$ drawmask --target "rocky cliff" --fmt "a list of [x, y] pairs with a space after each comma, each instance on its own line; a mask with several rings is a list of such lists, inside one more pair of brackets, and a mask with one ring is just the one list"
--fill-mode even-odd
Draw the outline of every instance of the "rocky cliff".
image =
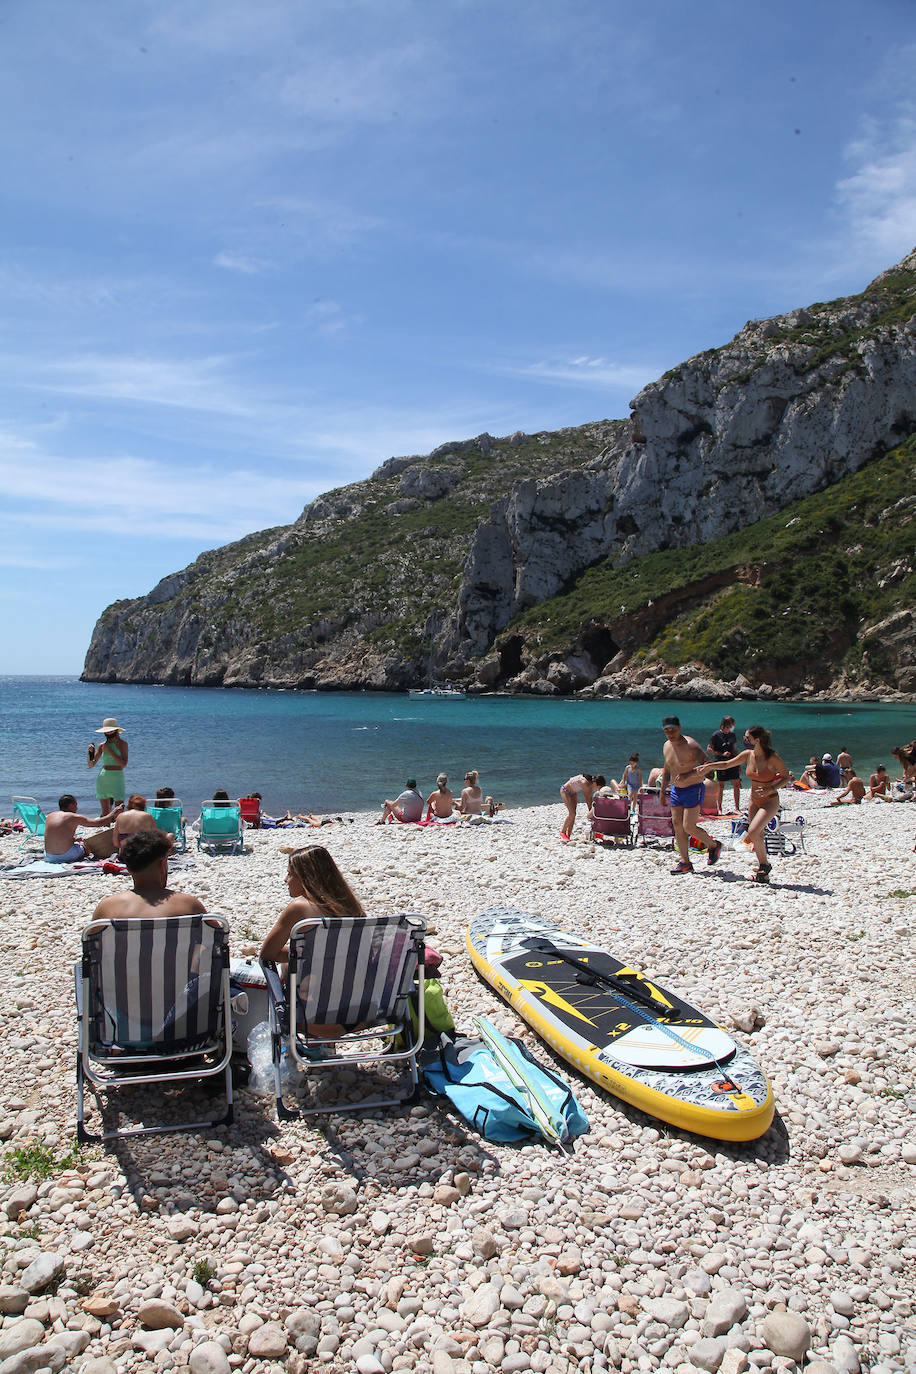
[[702, 543], [742, 527], [851, 473], [916, 430], [916, 251], [898, 267], [882, 275], [860, 296], [798, 310], [779, 318], [748, 323], [729, 345], [696, 356], [644, 389], [631, 404], [630, 428], [583, 473], [520, 484], [475, 533], [462, 581], [453, 644], [472, 659], [484, 652], [516, 613], [554, 594], [585, 568], [608, 554], [620, 565], [650, 550]]
[[[428, 647], [433, 642], [437, 672], [485, 687], [587, 689], [617, 655], [616, 672], [627, 666], [640, 641], [578, 599], [581, 621], [544, 663], [544, 625], [524, 624], [526, 615], [579, 586], [589, 570], [639, 568], [645, 559], [710, 545], [850, 476], [916, 432], [916, 251], [857, 295], [747, 324], [728, 345], [696, 356], [644, 389], [632, 402], [630, 420], [601, 422], [551, 434], [479, 438], [444, 446], [429, 455], [389, 459], [368, 480], [319, 497], [290, 527], [262, 533], [208, 554], [160, 583], [148, 597], [109, 606], [95, 629], [83, 673], [88, 680], [401, 688], [423, 678]], [[717, 569], [665, 592], [681, 610], [762, 576], [753, 559], [748, 571]], [[643, 634], [658, 634], [664, 608], [631, 608]], [[832, 676], [848, 671], [849, 625], [833, 649]], [[787, 673], [783, 686], [802, 689], [804, 675]], [[896, 686], [892, 665], [882, 686]]]

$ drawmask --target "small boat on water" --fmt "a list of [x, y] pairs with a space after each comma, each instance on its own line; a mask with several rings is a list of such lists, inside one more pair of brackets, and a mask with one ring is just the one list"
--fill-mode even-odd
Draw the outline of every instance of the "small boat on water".
[[461, 689], [448, 685], [444, 686], [431, 686], [424, 688], [410, 689], [409, 696], [413, 698], [458, 699], [467, 699], [467, 693]]

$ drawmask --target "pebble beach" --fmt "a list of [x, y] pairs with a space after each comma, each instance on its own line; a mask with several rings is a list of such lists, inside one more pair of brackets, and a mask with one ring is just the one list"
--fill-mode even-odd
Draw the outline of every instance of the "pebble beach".
[[[237, 1085], [235, 1124], [199, 1134], [142, 1137], [72, 1153], [76, 1114], [73, 973], [81, 931], [101, 897], [130, 884], [102, 873], [0, 882], [0, 1043], [4, 1087], [0, 1099], [0, 1373], [192, 1373], [465, 1374], [590, 1371], [904, 1371], [916, 1369], [916, 985], [912, 957], [916, 904], [915, 805], [868, 804], [828, 809], [825, 794], [785, 794], [784, 817], [805, 816], [805, 852], [774, 860], [770, 886], [750, 883], [748, 851], [726, 847], [718, 866], [673, 878], [670, 848], [595, 849], [581, 811], [572, 844], [559, 842], [563, 805], [508, 810], [504, 823], [431, 827], [373, 826], [375, 815], [356, 814], [316, 831], [247, 831], [245, 855], [213, 857], [192, 847], [173, 881], [231, 920], [233, 954], [253, 953], [286, 901], [284, 846], [325, 843], [369, 911], [421, 912], [441, 955], [444, 995], [461, 1031], [482, 1013], [570, 1080], [591, 1126], [566, 1156], [544, 1145], [502, 1146], [488, 1142], [429, 1097], [397, 1110], [278, 1123], [272, 1100]], [[680, 992], [732, 1031], [752, 1052], [773, 1082], [777, 1118], [762, 1139], [737, 1146], [681, 1132], [623, 1105], [562, 1064], [475, 973], [464, 948], [464, 927], [484, 907], [512, 905], [578, 931]], [[21, 860], [19, 836], [0, 840], [0, 863]], [[43, 1159], [46, 1177], [28, 1176], [24, 1158]], [[708, 828], [725, 839], [731, 825], [719, 819]]]

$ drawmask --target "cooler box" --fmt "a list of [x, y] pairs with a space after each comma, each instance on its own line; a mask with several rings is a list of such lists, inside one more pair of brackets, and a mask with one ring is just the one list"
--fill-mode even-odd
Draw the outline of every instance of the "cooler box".
[[247, 1053], [248, 1034], [254, 1026], [269, 1019], [269, 1004], [266, 979], [258, 961], [253, 958], [231, 958], [230, 963], [230, 987], [232, 995], [243, 992], [248, 996], [248, 1010], [243, 1014], [233, 1014], [233, 1049], [238, 1052]]

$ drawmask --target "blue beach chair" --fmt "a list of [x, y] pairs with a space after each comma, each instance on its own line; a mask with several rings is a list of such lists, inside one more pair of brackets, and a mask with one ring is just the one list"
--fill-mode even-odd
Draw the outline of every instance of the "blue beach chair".
[[182, 853], [186, 851], [185, 821], [183, 816], [182, 803], [177, 799], [171, 799], [168, 805], [148, 805], [147, 810], [160, 830], [175, 836], [176, 846]]
[[217, 802], [210, 800], [202, 803], [197, 842], [197, 849], [210, 848], [217, 850], [226, 850], [231, 853], [242, 853], [244, 849], [243, 830], [239, 802]]
[[[25, 827], [28, 836], [40, 839], [44, 837], [46, 816], [41, 806], [35, 798], [23, 796], [12, 796], [11, 801], [14, 820], [19, 819]], [[27, 838], [18, 848], [23, 849], [28, 842]]]

